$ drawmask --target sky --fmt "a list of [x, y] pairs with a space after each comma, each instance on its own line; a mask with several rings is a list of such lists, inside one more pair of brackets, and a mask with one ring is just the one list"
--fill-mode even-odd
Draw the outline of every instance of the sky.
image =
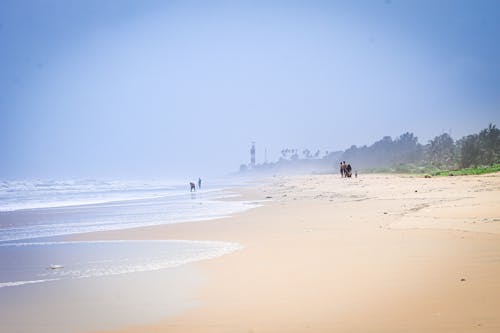
[[457, 139], [485, 128], [489, 123], [500, 124], [500, 2], [495, 0], [361, 1], [225, 1], [38, 0], [1, 0], [0, 8], [0, 179], [125, 177], [178, 179], [229, 173], [248, 161], [251, 142], [256, 142], [258, 164], [263, 162], [265, 149], [269, 160], [277, 159], [282, 148], [343, 150], [353, 145], [370, 144], [386, 135], [395, 137], [407, 131], [412, 132], [424, 143], [445, 131]]

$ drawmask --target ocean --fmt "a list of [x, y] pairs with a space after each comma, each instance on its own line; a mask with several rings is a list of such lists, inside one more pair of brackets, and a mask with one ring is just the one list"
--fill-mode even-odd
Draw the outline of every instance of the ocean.
[[53, 282], [68, 279], [79, 279], [157, 270], [173, 267], [200, 260], [209, 259], [241, 249], [239, 244], [226, 242], [188, 241], [167, 240], [163, 241], [102, 241], [88, 242], [68, 241], [64, 236], [97, 231], [116, 230], [173, 223], [182, 223], [226, 217], [256, 206], [256, 203], [233, 200], [222, 200], [230, 196], [227, 187], [244, 186], [241, 182], [236, 184], [234, 180], [211, 183], [191, 193], [188, 184], [177, 182], [160, 182], [73, 180], [69, 181], [32, 181], [0, 182], [0, 289]]

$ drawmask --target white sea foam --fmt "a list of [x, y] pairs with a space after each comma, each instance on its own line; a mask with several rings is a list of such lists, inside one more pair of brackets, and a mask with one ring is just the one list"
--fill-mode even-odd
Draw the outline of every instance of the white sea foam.
[[13, 211], [25, 209], [35, 209], [99, 204], [132, 200], [159, 198], [171, 195], [177, 195], [181, 187], [170, 184], [160, 183], [126, 182], [115, 182], [88, 181], [72, 181], [58, 182], [54, 181], [34, 182], [2, 182], [0, 188], [0, 211]]
[[108, 182], [86, 181], [50, 182], [0, 182], [0, 242], [101, 231], [126, 229], [147, 226], [222, 218], [255, 206], [253, 203], [221, 200], [229, 195], [221, 185], [203, 189], [195, 193], [189, 193], [185, 187], [164, 183]]
[[22, 242], [0, 243], [0, 247], [17, 247], [30, 246], [73, 245], [107, 244], [158, 244], [167, 243], [172, 244], [195, 245], [205, 245], [225, 247], [225, 246], [234, 247], [238, 249], [242, 247], [237, 243], [230, 242], [212, 241], [181, 240], [96, 240], [94, 241], [52, 241], [30, 242]]
[[29, 284], [41, 283], [46, 282], [60, 280], [58, 279], [45, 279], [43, 280], [37, 280], [23, 281], [5, 282], [0, 282], [0, 288], [9, 287], [19, 286]]
[[[238, 243], [211, 241], [163, 240], [143, 241], [139, 240], [123, 241], [93, 241], [39, 242], [5, 243], [0, 246], [9, 251], [0, 253], [7, 258], [13, 258], [17, 259], [9, 262], [5, 271], [16, 271], [18, 281], [3, 275], [2, 279], [10, 282], [0, 282], [0, 287], [10, 287], [66, 279], [75, 279], [106, 276], [159, 270], [179, 266], [198, 261], [211, 259], [240, 250], [242, 246]], [[46, 258], [47, 262], [33, 261], [32, 253], [37, 253], [37, 258]], [[55, 263], [60, 269], [50, 269]]]
[[[181, 223], [193, 221], [203, 221], [224, 218], [236, 213], [258, 206], [256, 202], [233, 202], [201, 201], [190, 206], [182, 205], [174, 207], [154, 207], [148, 212], [146, 208], [141, 211], [138, 211], [132, 207], [128, 207], [121, 212], [116, 212], [116, 214], [111, 214], [104, 212], [102, 216], [96, 211], [92, 211], [90, 216], [86, 216], [83, 218], [76, 218], [71, 212], [67, 215], [59, 214], [50, 221], [54, 223], [34, 223], [30, 225], [23, 225], [5, 226], [0, 229], [0, 241], [8, 241], [69, 235], [82, 233], [104, 231], [118, 230], [175, 223]], [[58, 218], [70, 221], [75, 220], [72, 222], [58, 222]], [[123, 211], [131, 210], [131, 213], [124, 214]], [[158, 209], [163, 211], [156, 211]]]
[[[9, 212], [21, 210], [53, 208], [94, 205], [110, 204], [146, 200], [158, 199], [171, 197], [185, 195], [186, 191], [173, 188], [165, 188], [165, 189], [146, 192], [130, 190], [123, 190], [129, 192], [115, 193], [111, 192], [107, 193], [103, 192], [80, 192], [76, 193], [72, 192], [63, 193], [59, 192], [45, 193], [37, 193], [31, 197], [27, 192], [16, 196], [12, 193], [5, 193], [2, 197], [0, 194], [0, 212]], [[221, 189], [214, 189], [210, 190], [203, 190], [204, 194], [223, 190]], [[10, 196], [6, 199], [7, 195]]]
[[[158, 270], [225, 255], [241, 248], [240, 244], [220, 242], [174, 241], [125, 241], [69, 242], [42, 241], [49, 237], [99, 231], [114, 230], [183, 222], [206, 220], [226, 217], [259, 205], [255, 202], [229, 201], [220, 200], [229, 196], [220, 185], [190, 194], [186, 188], [165, 184], [128, 183], [120, 182], [73, 181], [69, 182], [34, 182], [0, 183], [0, 260], [2, 267], [0, 274], [1, 287], [19, 286], [63, 279], [93, 277]], [[93, 206], [97, 199], [107, 201]], [[48, 269], [53, 265], [58, 265], [59, 269]], [[41, 204], [48, 208], [38, 209]], [[32, 209], [21, 211], [20, 207]], [[37, 241], [29, 242], [30, 238]]]

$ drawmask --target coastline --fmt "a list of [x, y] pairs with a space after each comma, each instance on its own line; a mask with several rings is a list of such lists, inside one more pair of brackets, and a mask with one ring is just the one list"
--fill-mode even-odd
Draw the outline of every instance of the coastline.
[[[126, 231], [133, 225], [149, 225], [157, 223], [189, 223], [193, 221], [208, 221], [221, 218], [252, 207], [253, 204], [237, 200], [223, 188], [210, 188], [196, 193], [183, 192], [179, 195], [167, 195], [165, 199], [141, 199], [103, 204], [37, 208], [25, 210], [4, 212], [0, 258], [2, 269], [0, 273], [0, 321], [3, 329], [13, 332], [83, 332], [91, 330], [108, 329], [157, 321], [165, 316], [180, 312], [198, 304], [193, 291], [205, 278], [198, 268], [188, 263], [210, 259], [241, 249], [235, 242], [201, 242], [189, 240], [161, 240], [139, 239], [132, 241], [122, 239], [98, 241], [96, 236], [81, 242], [78, 237], [85, 234], [98, 235], [105, 229]], [[165, 282], [160, 292], [154, 287]], [[240, 184], [236, 184], [234, 188], [245, 188]], [[75, 230], [66, 230], [70, 225]]]
[[[200, 305], [158, 322], [136, 327], [126, 327], [112, 332], [335, 332], [469, 332], [476, 329], [486, 332], [499, 331], [500, 325], [500, 173], [491, 175], [425, 179], [398, 175], [365, 175], [355, 179], [341, 179], [336, 175], [306, 176], [275, 178], [272, 184], [243, 191], [247, 199], [261, 200], [272, 199], [262, 206], [226, 219], [81, 235], [80, 239], [181, 239], [230, 241], [242, 244], [243, 250], [219, 258], [192, 264], [204, 274], [206, 281], [195, 293]], [[449, 223], [454, 219], [461, 222], [450, 230]], [[422, 228], [420, 221], [427, 221]]]

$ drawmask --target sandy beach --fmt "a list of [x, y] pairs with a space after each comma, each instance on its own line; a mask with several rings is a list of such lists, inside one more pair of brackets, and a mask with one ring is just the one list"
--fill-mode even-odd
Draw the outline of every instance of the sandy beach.
[[[239, 190], [245, 200], [261, 201], [262, 206], [226, 219], [79, 235], [77, 239], [179, 239], [239, 242], [244, 248], [229, 255], [193, 264], [204, 276], [204, 282], [194, 290], [197, 306], [143, 326], [121, 328], [113, 332], [473, 332], [500, 332], [500, 173], [478, 176], [426, 178], [394, 175], [362, 175], [356, 179], [341, 179], [339, 175], [319, 175], [272, 178], [268, 185]], [[154, 286], [160, 291], [168, 287], [158, 283]]]
[[0, 153], [0, 333], [452, 333], [500, 331], [500, 0], [422, 1], [260, 1], [0, 0]]

